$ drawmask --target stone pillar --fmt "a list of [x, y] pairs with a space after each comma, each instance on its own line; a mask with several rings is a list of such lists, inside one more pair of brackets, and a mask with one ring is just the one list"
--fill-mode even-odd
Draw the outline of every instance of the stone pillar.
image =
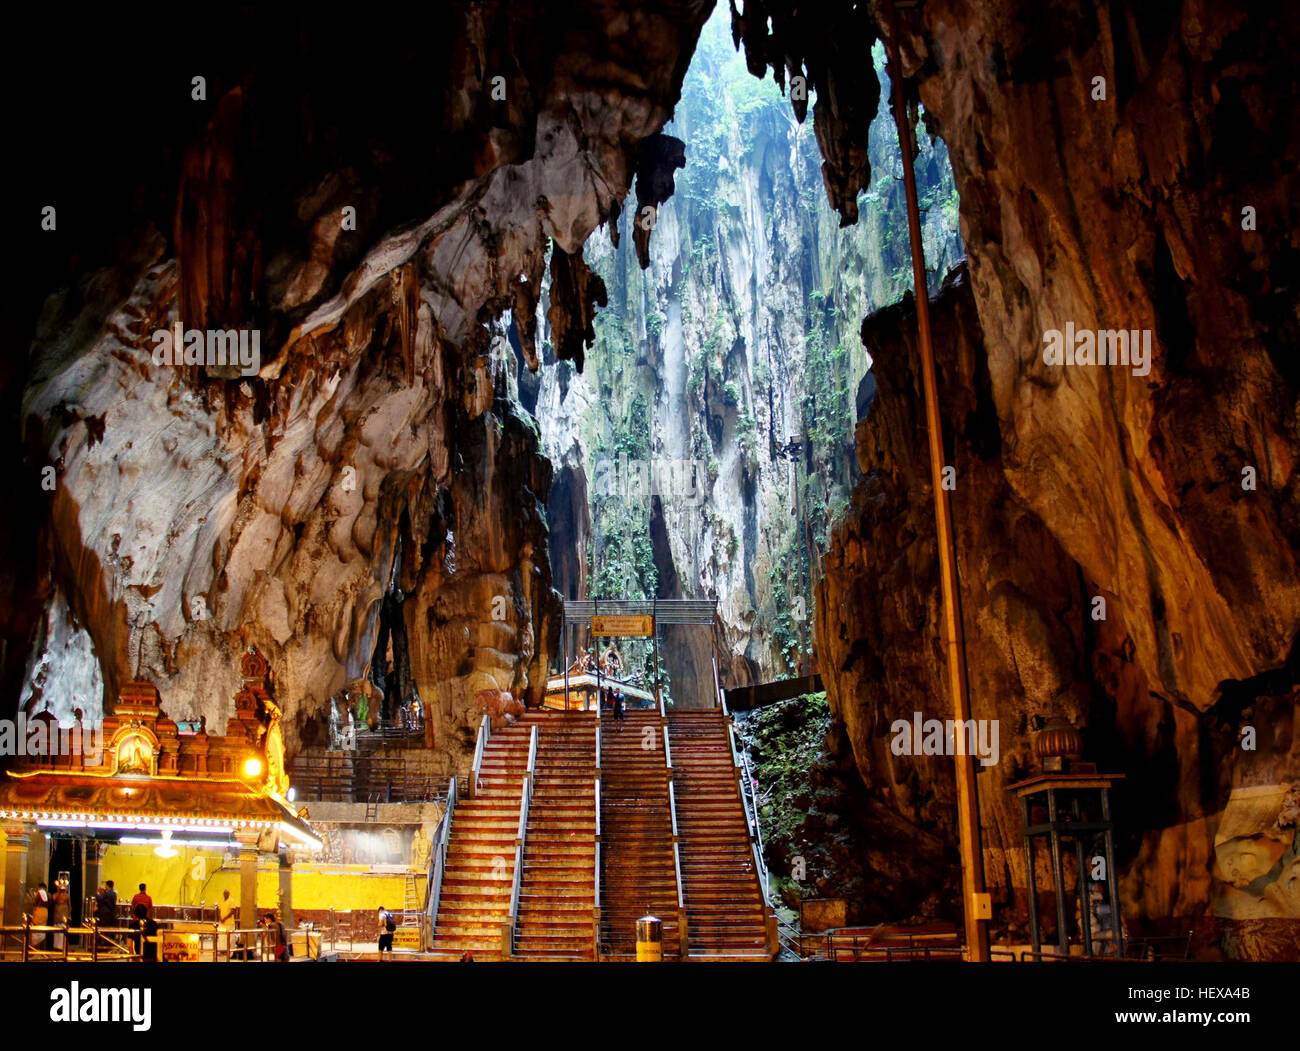
[[287, 851], [280, 851], [279, 856], [279, 867], [278, 871], [279, 889], [279, 919], [287, 929], [292, 929], [294, 925], [292, 898], [292, 868]]
[[258, 924], [257, 897], [257, 866], [258, 860], [257, 837], [254, 833], [250, 838], [243, 835], [237, 836], [240, 846], [240, 873], [241, 879], [239, 928], [246, 930], [255, 928]]
[[21, 924], [27, 901], [29, 848], [31, 839], [35, 832], [31, 825], [6, 825], [4, 829], [6, 840], [4, 882], [3, 921], [5, 926], [16, 926]]

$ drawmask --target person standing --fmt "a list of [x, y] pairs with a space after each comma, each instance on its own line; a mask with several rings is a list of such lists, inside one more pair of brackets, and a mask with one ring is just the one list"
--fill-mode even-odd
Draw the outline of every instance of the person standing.
[[[67, 880], [62, 878], [56, 882], [55, 891], [52, 901], [52, 925], [64, 927], [69, 923], [71, 915], [71, 900]], [[61, 931], [53, 935], [53, 949], [60, 952], [64, 949], [65, 934]]]
[[[34, 895], [31, 922], [33, 927], [48, 926], [50, 917], [50, 899], [45, 882], [39, 882]], [[46, 932], [33, 932], [30, 939], [31, 947], [35, 949], [44, 949], [46, 941]]]
[[146, 917], [152, 918], [152, 909], [153, 903], [151, 897], [148, 895], [145, 883], [140, 883], [138, 892], [133, 898], [131, 902], [132, 913], [135, 914], [138, 907], [143, 906], [146, 911]]
[[614, 718], [616, 722], [618, 731], [621, 732], [624, 719], [624, 696], [622, 690], [614, 690], [613, 695]]
[[112, 880], [108, 880], [96, 896], [96, 920], [100, 926], [111, 928], [117, 924], [117, 894]]
[[135, 949], [135, 954], [141, 957], [142, 962], [158, 962], [158, 924], [149, 916], [147, 907], [143, 904], [136, 904], [133, 908], [133, 918], [130, 925], [134, 933], [132, 937]]
[[223, 896], [217, 907], [219, 932], [218, 941], [218, 947], [219, 953], [225, 953], [228, 960], [231, 946], [231, 933], [236, 927], [236, 921], [237, 903], [232, 900], [229, 889], [223, 891]]
[[379, 958], [381, 962], [385, 959], [385, 953], [390, 962], [393, 958], [393, 946], [394, 936], [397, 924], [395, 919], [391, 912], [381, 906], [378, 910], [378, 923], [379, 927], [378, 948]]
[[272, 932], [273, 958], [276, 962], [289, 962], [290, 954], [287, 934], [282, 922], [278, 921], [274, 912], [265, 913], [264, 925], [268, 931]]

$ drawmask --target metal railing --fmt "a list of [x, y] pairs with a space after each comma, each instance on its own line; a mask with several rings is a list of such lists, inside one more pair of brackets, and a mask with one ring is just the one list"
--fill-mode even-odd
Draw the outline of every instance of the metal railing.
[[490, 716], [485, 713], [481, 720], [476, 740], [476, 745], [473, 762], [469, 796], [476, 797], [481, 789], [480, 778], [481, 769], [486, 749], [491, 733], [491, 725]]
[[[34, 925], [29, 915], [24, 915], [22, 924], [0, 926], [0, 960], [30, 962], [103, 961], [110, 960], [129, 961], [142, 959], [141, 950], [133, 945], [138, 932], [128, 927], [100, 927], [93, 919], [88, 925], [74, 926], [69, 923]], [[53, 948], [56, 938], [62, 940], [58, 948]]]
[[519, 896], [520, 892], [530, 793], [529, 778], [525, 777], [522, 782], [518, 832], [516, 840], [509, 912], [503, 933], [503, 945], [506, 950], [505, 956], [512, 956], [514, 952], [514, 937], [516, 928]]
[[602, 914], [601, 905], [601, 845], [599, 839], [599, 834], [597, 832], [594, 857], [595, 865], [593, 920], [593, 960], [600, 961], [600, 949]]
[[424, 942], [426, 947], [432, 947], [433, 933], [436, 926], [441, 893], [454, 812], [458, 796], [457, 779], [453, 776], [450, 781], [446, 809], [435, 831], [430, 860], [430, 869], [426, 887], [426, 913], [428, 929]]
[[674, 782], [670, 780], [668, 784], [672, 837], [676, 843], [679, 834], [676, 811]]
[[290, 775], [299, 800], [363, 802], [373, 800], [384, 803], [429, 801], [437, 798], [437, 781], [430, 775], [409, 772], [406, 758], [363, 755], [354, 753], [346, 757], [332, 756], [298, 756], [290, 764]]
[[1138, 964], [1152, 962], [1148, 957], [1137, 958], [1125, 956], [1107, 955], [1065, 954], [1049, 950], [1035, 951], [1028, 949], [1018, 951], [1008, 949], [990, 948], [991, 958], [1000, 958], [1012, 962], [1022, 962], [1087, 963], [1108, 962]]
[[602, 911], [601, 904], [601, 876], [602, 788], [601, 771], [602, 741], [599, 720], [596, 721], [594, 747], [595, 769], [594, 792], [595, 816], [595, 829], [593, 921], [593, 960], [600, 961]]
[[[131, 927], [102, 927], [93, 920], [85, 925], [34, 925], [25, 916], [23, 925], [0, 926], [0, 960], [28, 962], [138, 962], [145, 958], [146, 941], [157, 947], [156, 959], [164, 959], [164, 935], [175, 934], [190, 940], [185, 959], [200, 962], [269, 962], [275, 959], [275, 931], [262, 927], [243, 929], [222, 929], [217, 922], [199, 923], [184, 920], [187, 929], [172, 931], [165, 920], [152, 935]], [[294, 933], [305, 933], [309, 948], [312, 935], [321, 933], [305, 927], [286, 931], [292, 943]], [[44, 939], [41, 945], [32, 944], [37, 939]], [[58, 939], [59, 948], [50, 948]]]
[[529, 755], [526, 775], [522, 780], [520, 805], [509, 913], [506, 930], [503, 934], [503, 942], [508, 949], [507, 956], [514, 956], [514, 942], [517, 926], [518, 908], [530, 806], [535, 780], [538, 743], [538, 726], [532, 725], [530, 735]]
[[[678, 917], [679, 949], [680, 959], [686, 960], [688, 956], [689, 933], [681, 866], [679, 832], [676, 810], [675, 787], [669, 765], [668, 794], [672, 837]], [[668, 733], [665, 729], [665, 740]]]
[[662, 728], [665, 759], [665, 765], [669, 772], [669, 779], [673, 776], [671, 772], [673, 767], [672, 760], [670, 742], [670, 737], [668, 728], [666, 725]]
[[798, 935], [798, 951], [807, 956], [811, 944], [819, 955], [834, 962], [895, 962], [937, 960], [964, 960], [964, 950], [956, 942], [955, 931], [950, 939], [942, 939], [943, 944], [927, 944], [908, 935], [898, 935], [895, 939], [906, 944], [882, 944], [873, 941], [874, 932], [862, 930], [851, 933], [833, 930], [817, 936]]
[[[753, 779], [747, 755], [741, 751], [740, 756], [740, 774], [738, 781], [741, 799], [745, 814], [755, 861], [756, 869], [762, 889], [764, 901], [770, 907], [769, 875], [759, 817], [758, 803], [753, 791]], [[733, 755], [735, 754], [734, 733], [733, 728]]]

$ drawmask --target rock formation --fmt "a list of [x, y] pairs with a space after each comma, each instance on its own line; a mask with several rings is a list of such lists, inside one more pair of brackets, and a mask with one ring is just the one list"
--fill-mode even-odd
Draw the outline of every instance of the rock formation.
[[[981, 813], [990, 879], [1005, 901], [1025, 884], [1013, 853], [1020, 820], [999, 787], [1014, 774], [1037, 716], [1058, 710], [1078, 720], [1097, 762], [1130, 772], [1124, 815], [1123, 888], [1130, 921], [1199, 922], [1210, 904], [1214, 833], [1233, 789], [1293, 783], [1300, 774], [1295, 696], [1300, 597], [1295, 277], [1296, 99], [1286, 69], [1300, 30], [1294, 16], [1213, 3], [1138, 11], [1119, 4], [1053, 5], [932, 3], [902, 13], [904, 67], [953, 158], [974, 310], [954, 304], [936, 342], [945, 388], [975, 715], [1004, 720], [1000, 769], [981, 778]], [[899, 319], [876, 319], [863, 328], [880, 386], [858, 443], [865, 474], [819, 590], [818, 641], [829, 690], [865, 780], [918, 822], [951, 821], [947, 767], [883, 756], [890, 715], [940, 705], [930, 524], [915, 381], [887, 358], [910, 353]], [[1047, 333], [1149, 329], [1155, 352], [1143, 368], [1052, 364], [1043, 355]], [[1273, 909], [1278, 927], [1245, 953], [1294, 956], [1296, 914]], [[1218, 908], [1225, 931], [1245, 913]], [[1248, 725], [1267, 743], [1243, 750]]]
[[[76, 225], [88, 195], [57, 179], [43, 191], [65, 201], [66, 240], [40, 256], [51, 279], [32, 344], [30, 373], [5, 386], [7, 408], [21, 395], [26, 492], [42, 494], [48, 517], [7, 528], [21, 549], [3, 575], [6, 593], [27, 586], [34, 562], [37, 599], [6, 608], [5, 693], [33, 711], [83, 708], [94, 719], [136, 673], [158, 684], [170, 713], [223, 725], [239, 652], [252, 643], [266, 653], [283, 711], [287, 749], [323, 736], [331, 696], [364, 693], [375, 717], [415, 690], [424, 701], [431, 767], [445, 773], [466, 767], [482, 690], [509, 691], [516, 699], [539, 700], [558, 629], [543, 513], [553, 474], [523, 409], [498, 317], [532, 317], [550, 259], [551, 319], [564, 355], [580, 361], [600, 287], [580, 259], [584, 239], [621, 206], [648, 141], [670, 116], [707, 4], [651, 3], [627, 20], [596, 4], [573, 5], [561, 15], [510, 3], [492, 6], [438, 5], [393, 25], [369, 19], [348, 40], [349, 62], [322, 62], [340, 42], [337, 24], [243, 11], [215, 28], [191, 85], [116, 84], [121, 96], [142, 88], [145, 147], [89, 190], [95, 205], [126, 187], [105, 232]], [[241, 369], [211, 354], [212, 335], [179, 365], [157, 364], [155, 333], [257, 331], [261, 358]], [[94, 24], [70, 46], [118, 54], [171, 46], [180, 27], [164, 22], [146, 28]], [[73, 108], [93, 144], [102, 114], [94, 102]], [[524, 359], [536, 363], [529, 325], [516, 326]]]

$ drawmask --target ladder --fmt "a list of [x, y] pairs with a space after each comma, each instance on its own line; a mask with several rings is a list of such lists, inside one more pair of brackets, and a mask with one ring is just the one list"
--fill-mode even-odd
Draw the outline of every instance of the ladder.
[[365, 821], [369, 822], [376, 820], [379, 798], [379, 794], [372, 792], [367, 799], [365, 815]]
[[423, 910], [423, 905], [418, 892], [417, 874], [413, 872], [407, 872], [405, 879], [404, 911], [409, 915], [419, 915]]

